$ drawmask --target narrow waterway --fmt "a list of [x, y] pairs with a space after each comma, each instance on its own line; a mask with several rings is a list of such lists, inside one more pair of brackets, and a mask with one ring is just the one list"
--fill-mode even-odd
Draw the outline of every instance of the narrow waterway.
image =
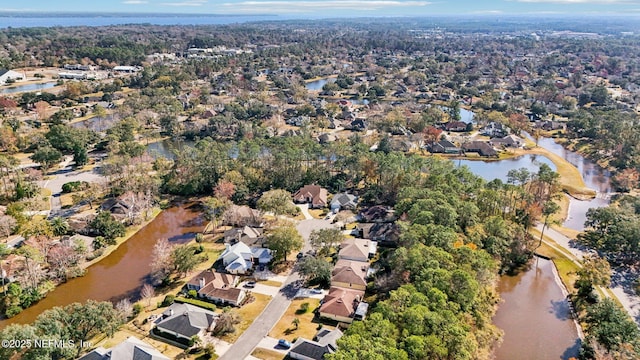
[[586, 220], [586, 213], [590, 208], [605, 207], [609, 205], [610, 201], [610, 195], [614, 191], [610, 181], [611, 173], [594, 162], [575, 152], [570, 151], [566, 149], [561, 145], [556, 143], [553, 138], [541, 138], [538, 143], [539, 146], [563, 158], [576, 167], [580, 172], [587, 187], [596, 190], [597, 194], [595, 198], [590, 200], [578, 200], [570, 197], [570, 204], [567, 218], [563, 224], [564, 227], [580, 231], [584, 229], [584, 224]]
[[194, 205], [183, 205], [170, 208], [162, 212], [153, 220], [105, 258], [88, 268], [85, 276], [73, 279], [58, 287], [48, 294], [46, 298], [12, 318], [0, 322], [0, 328], [15, 323], [32, 323], [39, 314], [55, 306], [64, 306], [74, 302], [83, 302], [89, 299], [101, 301], [109, 300], [114, 301], [127, 297], [133, 300], [137, 299], [139, 291], [148, 278], [151, 270], [152, 250], [157, 239], [166, 238], [173, 243], [181, 243], [192, 239], [196, 233], [202, 230], [204, 222]]
[[577, 357], [580, 347], [580, 342], [577, 328], [574, 320], [570, 318], [570, 308], [554, 266], [551, 261], [536, 257], [532, 262], [529, 269], [521, 272], [514, 276], [501, 276], [498, 286], [498, 290], [503, 300], [493, 320], [498, 327], [504, 330], [503, 342], [496, 350], [494, 355], [497, 360], [537, 360], [568, 359], [572, 357]]

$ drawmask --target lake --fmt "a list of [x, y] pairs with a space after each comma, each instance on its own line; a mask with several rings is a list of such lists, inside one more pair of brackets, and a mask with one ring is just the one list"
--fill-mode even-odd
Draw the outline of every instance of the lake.
[[541, 155], [529, 154], [514, 158], [490, 161], [484, 160], [469, 160], [465, 159], [455, 160], [451, 160], [458, 166], [466, 166], [475, 174], [481, 177], [487, 181], [491, 181], [495, 179], [499, 179], [506, 183], [507, 181], [507, 175], [509, 171], [524, 168], [528, 169], [531, 173], [537, 173], [541, 164], [547, 164], [551, 169], [555, 171], [556, 167], [551, 160]]
[[336, 78], [322, 78], [324, 79], [320, 79], [312, 81], [306, 83], [305, 86], [308, 91], [321, 91], [324, 85], [327, 83], [336, 81]]
[[12, 94], [22, 92], [38, 91], [55, 87], [57, 83], [55, 82], [45, 82], [47, 83], [29, 84], [19, 85], [10, 87], [6, 87], [0, 88], [0, 94]]

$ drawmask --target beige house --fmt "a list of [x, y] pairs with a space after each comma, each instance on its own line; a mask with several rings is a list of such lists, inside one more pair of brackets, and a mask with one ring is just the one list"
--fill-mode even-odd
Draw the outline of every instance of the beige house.
[[356, 310], [364, 297], [364, 291], [348, 289], [336, 287], [331, 287], [328, 294], [324, 297], [322, 305], [319, 311], [320, 317], [322, 317], [346, 323], [352, 323], [356, 314]]
[[367, 282], [366, 280], [369, 267], [369, 262], [364, 262], [340, 259], [336, 264], [332, 272], [331, 282], [331, 286], [360, 290], [366, 290]]
[[328, 194], [327, 190], [317, 185], [306, 185], [293, 194], [293, 201], [297, 203], [308, 203], [310, 208], [323, 208], [327, 206], [328, 202]]
[[349, 238], [342, 243], [338, 254], [338, 258], [341, 259], [365, 262], [368, 262], [370, 258], [376, 254], [377, 250], [377, 243], [371, 240], [354, 238]]
[[191, 279], [186, 286], [188, 290], [193, 290], [197, 291], [198, 296], [220, 304], [228, 304], [234, 306], [239, 306], [246, 297], [246, 291], [235, 287], [239, 281], [239, 277], [235, 275], [217, 272], [210, 270], [205, 270]]

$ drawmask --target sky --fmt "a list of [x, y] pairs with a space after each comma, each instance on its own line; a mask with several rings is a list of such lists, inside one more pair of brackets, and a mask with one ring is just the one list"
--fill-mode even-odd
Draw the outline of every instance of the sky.
[[333, 16], [410, 16], [455, 15], [578, 15], [631, 14], [640, 15], [640, 0], [26, 0], [16, 1], [0, 0], [0, 12], [86, 12], [161, 13], [235, 14], [293, 14], [302, 17]]

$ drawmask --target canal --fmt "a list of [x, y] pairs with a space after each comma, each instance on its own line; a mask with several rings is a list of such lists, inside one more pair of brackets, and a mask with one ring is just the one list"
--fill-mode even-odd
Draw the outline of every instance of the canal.
[[577, 325], [570, 316], [571, 311], [553, 262], [538, 257], [531, 263], [526, 271], [522, 271], [514, 276], [502, 276], [499, 281], [498, 290], [503, 301], [493, 319], [495, 325], [504, 330], [503, 343], [496, 349], [494, 356], [498, 360], [516, 359], [520, 360], [557, 359], [567, 360], [578, 355], [580, 343]]
[[74, 302], [84, 302], [89, 299], [104, 301], [108, 300], [115, 301], [126, 297], [134, 301], [138, 298], [138, 294], [143, 284], [147, 282], [151, 269], [152, 251], [157, 239], [166, 238], [172, 243], [181, 243], [192, 239], [196, 233], [202, 231], [205, 222], [194, 204], [172, 207], [164, 211], [105, 258], [88, 268], [85, 276], [73, 279], [59, 286], [38, 303], [26, 309], [11, 319], [0, 321], [0, 328], [15, 323], [32, 323], [39, 314], [55, 306], [64, 306]]

